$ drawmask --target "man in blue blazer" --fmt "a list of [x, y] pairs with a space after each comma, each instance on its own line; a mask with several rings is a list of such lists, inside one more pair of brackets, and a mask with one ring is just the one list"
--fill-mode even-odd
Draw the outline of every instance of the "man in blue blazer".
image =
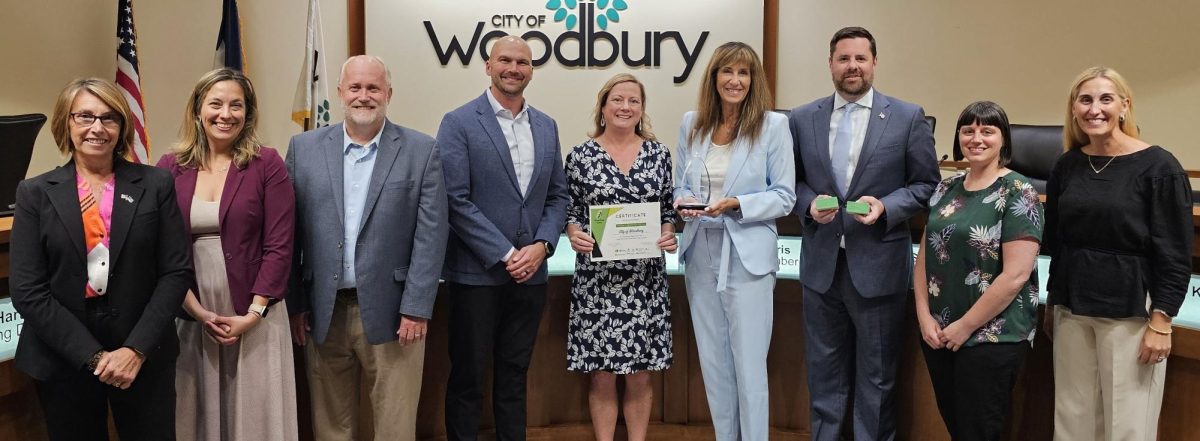
[[[831, 39], [829, 65], [837, 93], [792, 110], [789, 119], [796, 153], [797, 201], [794, 210], [803, 223], [801, 278], [804, 288], [805, 351], [811, 405], [812, 439], [818, 441], [838, 439], [848, 402], [853, 401], [853, 431], [856, 440], [894, 440], [894, 384], [913, 257], [907, 219], [924, 210], [939, 177], [932, 132], [921, 107], [881, 94], [872, 88], [876, 57], [875, 39], [865, 28], [851, 27], [839, 30]], [[828, 197], [838, 197], [840, 208], [818, 211], [816, 200]], [[847, 213], [844, 201], [863, 202], [869, 207], [867, 214]]]
[[[446, 196], [440, 156], [433, 137], [388, 122], [385, 111], [392, 95], [390, 74], [380, 58], [363, 55], [350, 58], [343, 66], [337, 89], [346, 113], [346, 121], [293, 136], [285, 158], [296, 196], [296, 244], [291, 286], [287, 304], [292, 313], [293, 339], [305, 349], [316, 440], [356, 440], [360, 383], [371, 390], [375, 439], [414, 440], [417, 405], [421, 386], [427, 320], [432, 314], [448, 234]], [[309, 326], [312, 341], [307, 343]]]
[[528, 105], [522, 93], [532, 78], [532, 52], [523, 40], [509, 36], [497, 40], [484, 67], [492, 85], [481, 96], [444, 115], [437, 136], [443, 160], [450, 211], [450, 235], [443, 272], [451, 302], [449, 350], [451, 370], [447, 388], [445, 421], [448, 441], [475, 440], [479, 427], [485, 362], [493, 359], [493, 406], [497, 440], [525, 440], [526, 376], [545, 300], [547, 276], [546, 257], [552, 254], [565, 222], [568, 197], [556, 121]]

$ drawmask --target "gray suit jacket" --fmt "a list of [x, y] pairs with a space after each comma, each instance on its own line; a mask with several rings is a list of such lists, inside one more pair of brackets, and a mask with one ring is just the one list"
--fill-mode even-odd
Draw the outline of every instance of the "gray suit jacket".
[[[927, 208], [927, 202], [940, 179], [931, 128], [919, 106], [886, 96], [876, 90], [864, 142], [847, 194], [842, 195], [835, 183], [829, 152], [829, 129], [834, 101], [832, 95], [792, 110], [789, 120], [795, 151], [797, 186], [797, 199], [794, 211], [801, 219], [804, 227], [801, 258], [801, 278], [804, 286], [818, 293], [827, 292], [832, 285], [841, 238], [845, 236], [845, 252], [854, 286], [863, 296], [869, 298], [906, 292], [910, 285], [912, 256], [908, 219]], [[820, 225], [809, 216], [808, 210], [813, 199], [822, 194], [835, 195], [843, 202], [870, 195], [878, 199], [885, 205], [884, 217], [871, 226], [859, 223], [842, 209], [831, 223]]]
[[[528, 109], [535, 150], [534, 172], [525, 195], [521, 194], [508, 145], [486, 96], [480, 96], [444, 116], [437, 135], [443, 162], [448, 165], [445, 171], [446, 186], [449, 199], [451, 229], [443, 275], [445, 281], [480, 286], [498, 286], [512, 281], [502, 260], [511, 248], [520, 248], [539, 240], [547, 241], [551, 246], [556, 244], [565, 224], [568, 196], [557, 127], [554, 120], [531, 106]], [[547, 281], [547, 271], [545, 263], [527, 283], [540, 284]]]
[[[445, 250], [447, 233], [447, 208], [440, 156], [434, 138], [386, 121], [380, 138], [356, 245], [355, 272], [363, 328], [370, 345], [396, 341], [400, 314], [425, 318], [431, 317]], [[324, 341], [332, 317], [337, 287], [343, 263], [344, 220], [343, 181], [343, 125], [339, 124], [298, 134], [291, 139], [287, 153], [286, 163], [296, 194], [296, 247], [288, 303], [292, 313], [311, 311], [312, 334], [317, 342]]]

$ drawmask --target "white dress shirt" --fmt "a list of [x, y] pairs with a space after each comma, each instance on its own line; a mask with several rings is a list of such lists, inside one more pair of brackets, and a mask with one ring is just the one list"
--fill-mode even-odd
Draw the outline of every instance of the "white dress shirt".
[[[866, 131], [872, 112], [874, 91], [872, 87], [865, 95], [856, 102], [860, 107], [856, 108], [851, 115], [852, 129], [854, 135], [850, 145], [851, 149], [848, 154], [847, 181], [847, 186], [852, 185], [852, 181], [865, 138]], [[836, 135], [841, 120], [845, 111], [844, 107], [849, 102], [836, 92], [834, 98], [833, 111], [829, 131], [829, 153], [832, 158]]]
[[[534, 157], [535, 153], [527, 102], [523, 102], [521, 110], [515, 116], [500, 104], [489, 87], [484, 94], [489, 102], [507, 143], [522, 195], [526, 194], [535, 164]], [[502, 261], [507, 262], [516, 251], [514, 246], [504, 257]]]
[[534, 157], [535, 153], [527, 102], [523, 102], [521, 110], [515, 116], [498, 102], [490, 89], [485, 92], [506, 140], [522, 194], [526, 193], [535, 165]]

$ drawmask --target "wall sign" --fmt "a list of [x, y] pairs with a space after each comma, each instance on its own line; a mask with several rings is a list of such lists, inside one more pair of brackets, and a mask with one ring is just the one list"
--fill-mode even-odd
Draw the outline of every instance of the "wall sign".
[[[480, 18], [469, 37], [446, 32], [439, 33], [433, 19], [422, 22], [432, 48], [443, 67], [456, 59], [466, 67], [475, 58], [485, 62], [490, 41], [503, 36], [514, 35], [530, 42], [532, 47], [542, 49], [534, 53], [533, 66], [540, 66], [552, 60], [565, 67], [606, 67], [618, 62], [629, 67], [662, 66], [663, 53], [668, 51], [681, 57], [684, 63], [680, 72], [672, 78], [677, 85], [687, 80], [697, 63], [710, 31], [705, 30], [690, 38], [677, 30], [620, 30], [622, 14], [633, 14], [625, 0], [608, 1], [550, 0], [545, 6], [545, 12], [521, 13], [509, 13], [499, 12]], [[541, 3], [537, 0], [530, 0], [530, 4]]]

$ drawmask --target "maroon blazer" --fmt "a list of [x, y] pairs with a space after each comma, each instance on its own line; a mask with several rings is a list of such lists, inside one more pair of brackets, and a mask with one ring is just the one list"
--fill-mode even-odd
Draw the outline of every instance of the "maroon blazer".
[[[279, 301], [285, 297], [292, 262], [295, 198], [284, 161], [274, 149], [262, 146], [259, 156], [250, 161], [244, 168], [230, 167], [222, 193], [219, 210], [220, 233], [232, 303], [237, 314], [245, 315], [255, 293]], [[177, 199], [187, 235], [191, 236], [190, 213], [197, 180], [197, 169], [178, 166], [174, 153], [163, 154], [157, 166], [169, 170], [174, 178]]]

